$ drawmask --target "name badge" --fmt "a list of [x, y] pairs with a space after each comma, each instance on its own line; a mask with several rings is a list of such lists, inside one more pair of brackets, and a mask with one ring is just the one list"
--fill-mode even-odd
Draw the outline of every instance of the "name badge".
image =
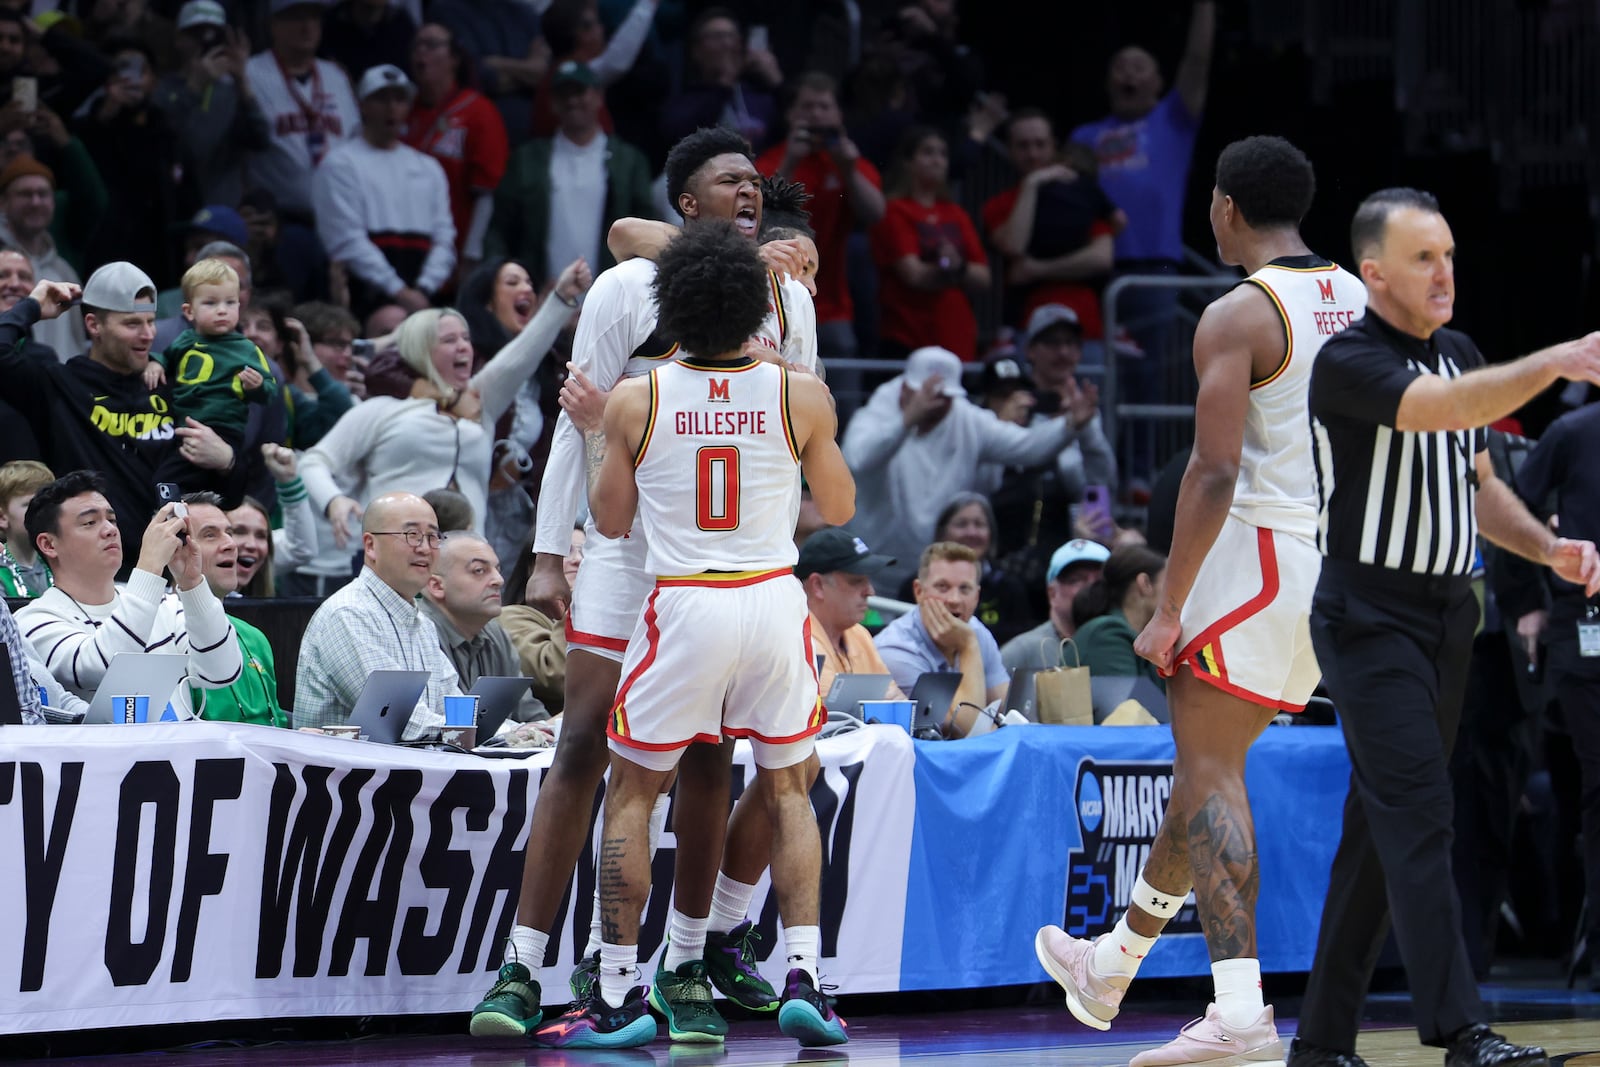
[[1580, 656], [1586, 658], [1600, 657], [1600, 621], [1591, 621], [1587, 620], [1577, 623], [1578, 647]]

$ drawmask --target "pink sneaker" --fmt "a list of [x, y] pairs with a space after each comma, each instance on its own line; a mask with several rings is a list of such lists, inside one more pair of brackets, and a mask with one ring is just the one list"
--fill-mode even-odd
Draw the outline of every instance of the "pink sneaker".
[[1072, 937], [1059, 927], [1052, 925], [1039, 929], [1035, 941], [1036, 956], [1047, 972], [1065, 991], [1066, 1004], [1073, 1015], [1085, 1025], [1106, 1032], [1119, 1011], [1121, 1001], [1132, 977], [1123, 975], [1103, 976], [1094, 970], [1092, 964], [1096, 942]]
[[1129, 1067], [1173, 1067], [1177, 1065], [1205, 1064], [1211, 1067], [1237, 1067], [1244, 1064], [1253, 1067], [1283, 1067], [1286, 1052], [1276, 1030], [1273, 1011], [1270, 1005], [1247, 1027], [1235, 1029], [1224, 1023], [1214, 1003], [1208, 1006], [1205, 1017], [1194, 1021], [1183, 1028], [1175, 1039], [1167, 1045], [1140, 1053], [1131, 1060]]

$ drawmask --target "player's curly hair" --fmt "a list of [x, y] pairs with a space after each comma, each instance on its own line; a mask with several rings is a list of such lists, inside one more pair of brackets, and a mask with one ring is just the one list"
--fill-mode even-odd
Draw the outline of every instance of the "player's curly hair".
[[807, 206], [812, 199], [804, 184], [775, 175], [762, 177], [759, 184], [763, 202], [760, 238], [763, 242], [776, 236], [772, 230], [797, 231], [814, 240], [815, 235], [810, 225], [810, 214]]
[[665, 171], [667, 180], [666, 193], [673, 207], [682, 215], [679, 199], [698, 171], [718, 155], [739, 154], [753, 160], [754, 154], [749, 142], [737, 132], [724, 127], [709, 127], [700, 129], [677, 142], [667, 156]]
[[1314, 169], [1305, 154], [1285, 139], [1273, 136], [1253, 136], [1228, 144], [1217, 160], [1215, 183], [1221, 194], [1232, 198], [1247, 223], [1254, 228], [1297, 227], [1309, 210], [1315, 194]]
[[659, 311], [658, 330], [678, 341], [687, 353], [704, 357], [715, 357], [738, 349], [760, 328], [768, 313], [768, 273], [753, 244], [727, 220], [707, 219], [687, 228], [667, 245], [660, 256], [653, 289]]

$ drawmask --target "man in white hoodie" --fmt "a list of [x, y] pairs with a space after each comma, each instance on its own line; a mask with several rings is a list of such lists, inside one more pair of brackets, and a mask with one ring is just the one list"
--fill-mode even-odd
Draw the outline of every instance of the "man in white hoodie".
[[858, 484], [858, 503], [851, 529], [879, 551], [901, 561], [883, 572], [882, 586], [895, 589], [912, 570], [923, 549], [931, 542], [939, 510], [955, 493], [981, 489], [979, 471], [982, 464], [1030, 467], [1048, 462], [1079, 436], [1079, 417], [1070, 413], [1036, 422], [1026, 429], [1007, 422], [969, 400], [961, 381], [962, 363], [955, 354], [935, 346], [912, 351], [903, 374], [880, 386], [850, 421], [841, 446]]

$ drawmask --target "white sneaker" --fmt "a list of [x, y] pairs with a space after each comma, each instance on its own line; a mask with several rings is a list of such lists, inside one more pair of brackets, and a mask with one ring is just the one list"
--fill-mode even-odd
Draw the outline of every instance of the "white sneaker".
[[1214, 1003], [1209, 1005], [1205, 1016], [1186, 1025], [1173, 1041], [1162, 1047], [1141, 1052], [1130, 1061], [1130, 1067], [1177, 1067], [1181, 1065], [1204, 1064], [1213, 1067], [1284, 1067], [1285, 1050], [1276, 1030], [1272, 1006], [1266, 1006], [1256, 1020], [1242, 1029], [1227, 1026]]
[[1067, 1007], [1083, 1025], [1105, 1032], [1120, 1010], [1120, 1003], [1132, 979], [1125, 975], [1104, 976], [1095, 971], [1092, 965], [1096, 942], [1072, 937], [1059, 927], [1052, 925], [1041, 928], [1036, 935], [1035, 946], [1036, 956], [1049, 974], [1065, 991]]

